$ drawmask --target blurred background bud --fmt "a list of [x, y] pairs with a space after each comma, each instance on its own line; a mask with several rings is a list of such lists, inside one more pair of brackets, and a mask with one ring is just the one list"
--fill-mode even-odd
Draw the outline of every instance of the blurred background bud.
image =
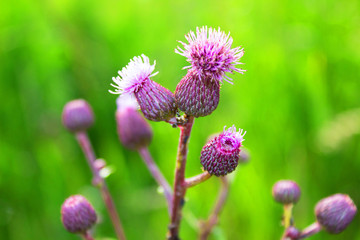
[[357, 208], [350, 197], [348, 195], [340, 194], [336, 194], [331, 196], [330, 196], [321, 200], [316, 204], [315, 211], [316, 216], [317, 220], [324, 229], [328, 232], [332, 234], [337, 234], [341, 232], [350, 224], [354, 217], [357, 211]]
[[73, 195], [66, 199], [61, 208], [61, 219], [64, 226], [66, 230], [72, 233], [84, 233], [93, 227], [94, 224], [96, 223], [97, 217], [96, 213], [92, 205], [88, 202], [86, 198], [80, 195]]
[[299, 200], [301, 193], [301, 191], [297, 183], [293, 181], [289, 180], [281, 180], [277, 182], [273, 186], [272, 190], [272, 194], [276, 202], [278, 202], [284, 204], [294, 204]]
[[94, 117], [93, 112], [90, 105], [84, 100], [80, 99], [77, 100], [74, 100], [67, 103], [64, 107], [62, 115], [63, 124], [69, 131], [74, 132], [85, 131], [94, 124]]
[[153, 135], [151, 127], [141, 114], [137, 110], [131, 102], [134, 100], [128, 95], [123, 94], [118, 98], [117, 102], [118, 108], [116, 114], [117, 129], [120, 141], [127, 148], [134, 150], [144, 147], [148, 146], [150, 144]]

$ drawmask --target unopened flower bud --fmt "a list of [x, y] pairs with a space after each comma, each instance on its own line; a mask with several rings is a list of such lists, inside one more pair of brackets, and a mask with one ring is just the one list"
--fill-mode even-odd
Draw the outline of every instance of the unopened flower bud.
[[92, 226], [96, 223], [97, 217], [96, 213], [92, 205], [88, 202], [86, 198], [80, 195], [73, 195], [66, 199], [61, 208], [61, 219], [64, 226], [66, 230], [72, 233], [84, 233], [88, 230], [92, 228]]
[[247, 133], [240, 129], [238, 133], [234, 125], [227, 130], [224, 130], [221, 134], [210, 140], [203, 148], [201, 152], [200, 160], [203, 167], [207, 171], [211, 174], [218, 176], [223, 176], [235, 170], [238, 164], [239, 159], [240, 147], [242, 146], [243, 136]]
[[293, 181], [289, 180], [280, 180], [273, 185], [272, 192], [273, 196], [276, 202], [278, 202], [282, 204], [294, 204], [299, 200], [301, 193], [301, 191], [297, 183]]
[[216, 108], [219, 102], [220, 83], [224, 80], [231, 83], [231, 79], [224, 74], [236, 72], [242, 73], [245, 71], [234, 66], [240, 64], [239, 60], [243, 56], [244, 52], [240, 47], [232, 48], [231, 47], [233, 41], [229, 34], [226, 34], [219, 29], [218, 30], [211, 28], [203, 27], [196, 29], [196, 33], [190, 31], [185, 37], [189, 43], [180, 42], [184, 48], [178, 47], [175, 52], [185, 57], [190, 64], [188, 73], [186, 75], [177, 86], [175, 93], [176, 102], [180, 110], [195, 117], [201, 117], [211, 114]]
[[292, 226], [291, 226], [287, 228], [285, 232], [285, 236], [287, 239], [294, 240], [299, 238], [301, 234], [301, 233], [296, 227]]
[[74, 132], [84, 131], [86, 130], [93, 125], [94, 121], [94, 117], [93, 112], [90, 105], [84, 100], [80, 99], [76, 100], [74, 100], [67, 103], [64, 107], [62, 115], [63, 124], [69, 131]]
[[130, 149], [135, 150], [149, 145], [152, 139], [153, 134], [150, 126], [144, 118], [130, 102], [132, 101], [130, 94], [124, 94], [119, 97], [117, 101], [118, 108], [116, 114], [117, 129], [120, 140], [124, 146]]
[[328, 232], [332, 234], [337, 234], [341, 232], [350, 224], [356, 213], [357, 209], [351, 198], [347, 195], [341, 194], [337, 194], [330, 196], [321, 200], [316, 204], [315, 208], [315, 212], [317, 220], [322, 227]]
[[141, 110], [146, 118], [153, 121], [167, 121], [175, 117], [177, 110], [174, 95], [171, 91], [163, 87], [159, 84], [151, 80], [150, 77], [155, 76], [158, 72], [152, 74], [156, 65], [154, 61], [154, 65], [150, 65], [148, 56], [142, 55], [139, 57], [134, 57], [127, 66], [117, 73], [120, 75], [112, 78], [115, 84], [110, 84], [117, 89], [109, 92], [116, 94], [133, 94], [136, 98]]

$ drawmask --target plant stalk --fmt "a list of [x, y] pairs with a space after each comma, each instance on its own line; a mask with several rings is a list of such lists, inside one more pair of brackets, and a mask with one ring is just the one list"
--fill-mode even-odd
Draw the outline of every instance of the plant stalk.
[[100, 175], [98, 170], [95, 166], [96, 157], [90, 141], [86, 132], [77, 132], [76, 135], [77, 140], [83, 151], [86, 157], [88, 164], [89, 165], [93, 175], [93, 185], [99, 188], [111, 220], [116, 234], [117, 238], [121, 240], [126, 240], [125, 234], [113, 200], [107, 186], [105, 181]]
[[179, 125], [180, 131], [180, 136], [177, 156], [175, 169], [174, 190], [172, 207], [171, 216], [171, 222], [168, 227], [169, 229], [167, 237], [168, 240], [179, 240], [179, 229], [181, 218], [182, 207], [184, 203], [184, 197], [186, 192], [185, 181], [185, 169], [188, 150], [188, 144], [191, 132], [192, 127], [194, 122], [194, 116], [187, 116], [187, 122], [180, 126]]
[[221, 188], [218, 197], [217, 201], [212, 212], [207, 220], [201, 223], [200, 228], [200, 234], [199, 239], [202, 240], [206, 240], [211, 232], [213, 228], [217, 223], [218, 221], [219, 215], [225, 203], [228, 196], [229, 188], [229, 184], [228, 180], [226, 176], [222, 177], [220, 177], [221, 183]]
[[171, 213], [172, 205], [172, 189], [160, 170], [157, 165], [152, 158], [149, 151], [147, 147], [143, 147], [143, 148], [138, 149], [138, 151], [151, 174], [158, 184], [158, 185], [162, 187], [168, 206], [169, 213]]

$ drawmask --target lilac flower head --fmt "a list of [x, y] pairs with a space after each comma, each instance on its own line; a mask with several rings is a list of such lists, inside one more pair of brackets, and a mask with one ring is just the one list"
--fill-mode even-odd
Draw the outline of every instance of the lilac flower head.
[[247, 133], [240, 129], [237, 133], [235, 126], [233, 126], [226, 130], [225, 127], [223, 132], [214, 138], [209, 141], [203, 148], [201, 152], [200, 160], [202, 165], [206, 171], [217, 176], [223, 176], [235, 170], [238, 164], [239, 159], [240, 147], [242, 146], [243, 136]]
[[78, 100], [73, 100], [67, 103], [64, 107], [62, 114], [62, 120], [64, 125], [68, 130], [72, 132], [76, 132], [85, 131], [93, 125], [94, 121], [94, 115], [91, 107], [85, 100], [81, 99], [76, 99]]
[[122, 144], [127, 148], [132, 150], [136, 150], [149, 145], [152, 139], [153, 134], [150, 126], [141, 114], [137, 111], [138, 107], [137, 103], [132, 94], [123, 94], [118, 97], [117, 102], [116, 120], [117, 124], [117, 130], [119, 138]]
[[356, 213], [357, 209], [351, 198], [347, 195], [341, 194], [335, 194], [321, 200], [316, 204], [315, 208], [315, 212], [317, 220], [322, 227], [328, 232], [332, 234], [337, 234], [343, 231], [350, 224]]
[[150, 65], [148, 57], [144, 55], [130, 59], [130, 63], [119, 72], [119, 76], [112, 78], [115, 84], [111, 84], [111, 86], [115, 87], [115, 91], [109, 91], [110, 93], [117, 94], [129, 94], [134, 96], [141, 110], [146, 118], [153, 121], [168, 121], [175, 117], [177, 109], [175, 101], [174, 94], [169, 90], [163, 87], [159, 84], [151, 80], [150, 77], [155, 76], [158, 72], [152, 74], [156, 64]]
[[115, 84], [111, 84], [111, 86], [116, 87], [115, 91], [108, 90], [110, 93], [117, 94], [128, 93], [132, 93], [138, 90], [144, 83], [150, 79], [150, 77], [155, 76], [159, 72], [151, 73], [155, 70], [156, 60], [153, 65], [150, 65], [149, 58], [143, 54], [140, 56], [135, 56], [126, 67], [123, 67], [121, 71], [118, 71], [119, 76], [111, 78]]
[[238, 62], [245, 52], [241, 47], [231, 48], [233, 40], [230, 36], [230, 33], [227, 35], [218, 28], [218, 30], [204, 26], [201, 28], [196, 28], [196, 34], [191, 31], [185, 36], [189, 44], [179, 41], [183, 46], [184, 49], [178, 46], [175, 52], [187, 58], [187, 61], [191, 63], [191, 66], [185, 67], [195, 69], [198, 76], [202, 79], [207, 79], [216, 80], [222, 82], [224, 78], [227, 81], [231, 82], [231, 79], [224, 74], [227, 72], [237, 72], [242, 73], [246, 70], [239, 69], [234, 66], [242, 63]]
[[300, 188], [296, 182], [289, 180], [280, 180], [275, 183], [272, 189], [272, 193], [274, 198], [276, 202], [278, 202], [282, 204], [295, 204], [299, 200], [301, 193], [301, 192]]
[[84, 233], [92, 227], [96, 222], [97, 218], [96, 213], [92, 205], [88, 202], [86, 198], [80, 195], [73, 195], [66, 199], [61, 208], [61, 219], [63, 224], [67, 231], [74, 233]]

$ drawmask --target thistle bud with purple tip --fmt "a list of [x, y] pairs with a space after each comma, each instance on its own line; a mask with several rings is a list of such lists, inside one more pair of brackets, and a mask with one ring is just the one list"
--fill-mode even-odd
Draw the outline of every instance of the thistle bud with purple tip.
[[175, 117], [177, 110], [173, 93], [159, 84], [149, 78], [155, 76], [158, 72], [152, 74], [156, 64], [150, 65], [148, 56], [143, 55], [130, 59], [130, 63], [120, 71], [118, 72], [119, 76], [112, 78], [115, 84], [111, 84], [111, 86], [116, 87], [115, 91], [109, 91], [114, 94], [134, 94], [135, 97], [145, 117], [150, 120], [155, 121], [167, 121]]
[[137, 105], [134, 99], [128, 94], [122, 94], [117, 100], [117, 110], [116, 115], [117, 129], [120, 140], [124, 146], [130, 149], [135, 150], [149, 145], [152, 139], [153, 134], [150, 126], [143, 117], [137, 110]]
[[301, 193], [301, 192], [300, 188], [296, 182], [289, 180], [280, 180], [273, 185], [272, 192], [273, 196], [276, 202], [278, 202], [282, 204], [294, 204], [299, 200]]
[[216, 109], [219, 102], [220, 83], [224, 80], [231, 83], [231, 79], [224, 74], [229, 73], [237, 72], [242, 73], [246, 71], [235, 67], [235, 65], [240, 64], [239, 60], [243, 56], [244, 52], [240, 47], [231, 48], [232, 38], [224, 33], [220, 29], [216, 30], [212, 28], [202, 27], [201, 29], [197, 28], [195, 33], [191, 31], [185, 37], [189, 43], [180, 42], [184, 49], [178, 47], [174, 52], [186, 57], [191, 66], [185, 67], [190, 68], [187, 74], [176, 87], [175, 96], [176, 102], [180, 110], [195, 117], [202, 117], [210, 114]]
[[90, 105], [84, 100], [80, 99], [76, 100], [74, 100], [67, 103], [64, 107], [62, 115], [62, 120], [64, 125], [69, 131], [74, 132], [86, 131], [87, 129], [93, 125], [94, 121], [94, 117], [93, 112]]
[[321, 200], [316, 204], [315, 208], [315, 212], [318, 223], [328, 232], [332, 234], [337, 234], [343, 231], [351, 222], [357, 212], [357, 208], [350, 197], [348, 195], [340, 194], [335, 194]]
[[223, 176], [234, 171], [238, 164], [239, 159], [240, 147], [242, 146], [243, 136], [247, 133], [240, 129], [237, 133], [235, 126], [233, 126], [226, 130], [225, 127], [223, 132], [209, 141], [203, 148], [201, 152], [200, 160], [202, 165], [206, 171], [213, 175], [219, 176]]
[[92, 205], [88, 202], [86, 198], [80, 195], [73, 195], [66, 199], [61, 208], [61, 219], [64, 226], [66, 230], [72, 233], [84, 233], [93, 227], [94, 224], [96, 223], [97, 217], [96, 213]]

